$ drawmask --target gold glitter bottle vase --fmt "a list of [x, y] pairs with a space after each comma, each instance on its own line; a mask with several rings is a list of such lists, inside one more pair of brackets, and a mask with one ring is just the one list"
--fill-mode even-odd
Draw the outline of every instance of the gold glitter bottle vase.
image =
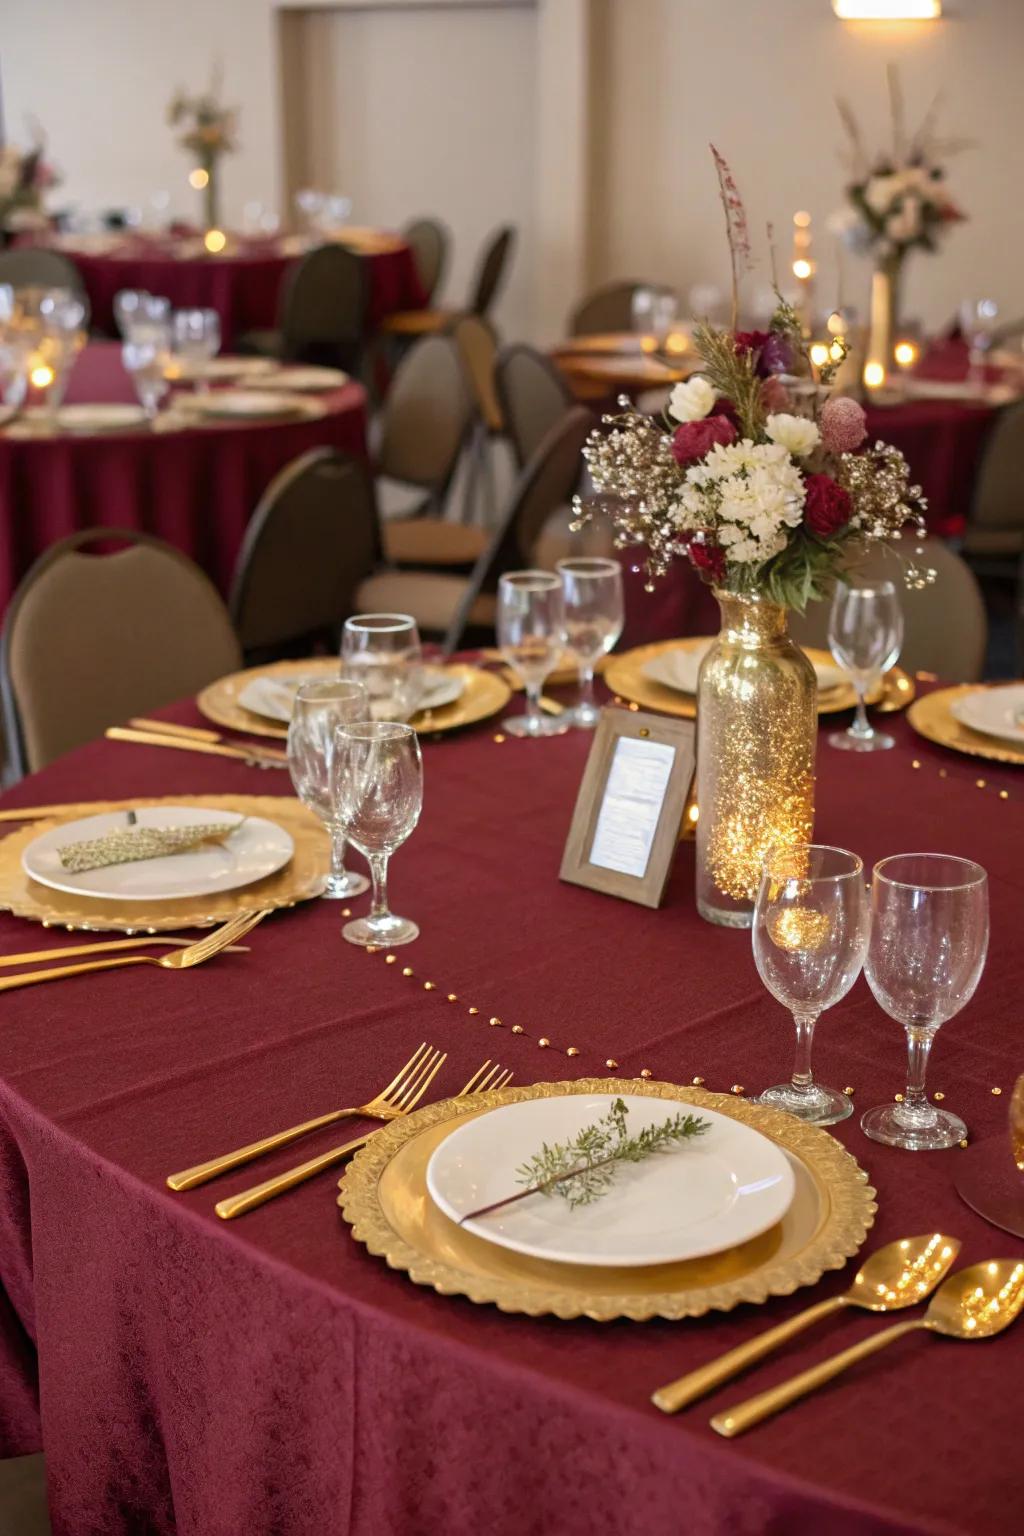
[[701, 664], [697, 696], [697, 905], [706, 920], [733, 927], [750, 927], [764, 854], [773, 847], [812, 841], [817, 720], [816, 680], [811, 663], [788, 636], [786, 609], [757, 596], [742, 596], [715, 589], [721, 612], [721, 630]]

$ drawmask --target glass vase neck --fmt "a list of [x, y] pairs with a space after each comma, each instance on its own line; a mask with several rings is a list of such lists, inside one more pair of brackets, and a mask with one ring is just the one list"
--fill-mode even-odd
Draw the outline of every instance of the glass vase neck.
[[756, 594], [737, 594], [714, 587], [714, 594], [719, 604], [721, 616], [721, 628], [720, 639], [743, 646], [757, 646], [784, 638], [787, 632], [787, 611], [785, 607]]

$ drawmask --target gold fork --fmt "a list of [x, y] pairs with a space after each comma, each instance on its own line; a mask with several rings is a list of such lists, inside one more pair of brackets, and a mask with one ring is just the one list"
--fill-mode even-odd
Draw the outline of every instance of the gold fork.
[[143, 955], [118, 956], [114, 958], [55, 968], [0, 979], [0, 991], [8, 991], [42, 982], [94, 972], [136, 965], [150, 965], [169, 970], [180, 970], [195, 967], [219, 953], [251, 930], [267, 915], [267, 911], [242, 913], [203, 938], [172, 954], [158, 957]]
[[[215, 1209], [218, 1216], [227, 1221], [259, 1206], [313, 1177], [318, 1173], [342, 1161], [365, 1145], [378, 1130], [373, 1130], [236, 1196], [218, 1202]], [[488, 1059], [472, 1076], [456, 1097], [501, 1088], [507, 1085], [513, 1076], [512, 1071], [493, 1064]], [[442, 1054], [411, 1101], [403, 1106], [402, 1114], [408, 1114], [415, 1107], [446, 1058]]]
[[167, 1177], [166, 1183], [171, 1190], [182, 1191], [196, 1187], [220, 1175], [290, 1143], [309, 1133], [347, 1118], [358, 1117], [391, 1120], [406, 1112], [403, 1108], [406, 1092], [417, 1085], [417, 1073], [422, 1069], [433, 1048], [424, 1042], [400, 1069], [388, 1085], [366, 1103], [359, 1106], [339, 1109], [322, 1115]]
[[[22, 965], [76, 957], [89, 954], [116, 952], [159, 946], [182, 949], [189, 947], [195, 940], [157, 934], [148, 934], [144, 936], [63, 946], [55, 946], [47, 949], [0, 956], [0, 968], [9, 968]], [[250, 953], [248, 947], [231, 945], [228, 950], [233, 953]]]

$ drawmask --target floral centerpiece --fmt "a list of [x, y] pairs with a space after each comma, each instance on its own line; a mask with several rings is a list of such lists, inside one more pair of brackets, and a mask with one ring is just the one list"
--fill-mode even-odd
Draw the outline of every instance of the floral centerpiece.
[[167, 115], [170, 126], [181, 128], [177, 143], [194, 158], [195, 165], [189, 181], [204, 193], [204, 223], [207, 230], [219, 225], [219, 163], [222, 155], [236, 151], [237, 110], [223, 106], [220, 100], [220, 69], [215, 67], [209, 90], [197, 95], [190, 95], [179, 89], [171, 99]]
[[[722, 610], [723, 630], [702, 664], [698, 692], [698, 905], [710, 920], [747, 926], [764, 853], [769, 846], [809, 839], [812, 825], [816, 704], [814, 670], [786, 635], [786, 612], [825, 595], [841, 567], [873, 542], [899, 538], [907, 523], [923, 528], [923, 499], [899, 450], [882, 442], [867, 443], [866, 414], [855, 400], [828, 395], [841, 356], [815, 371], [808, 357], [797, 314], [781, 295], [767, 331], [743, 331], [736, 327], [739, 276], [751, 262], [745, 213], [728, 166], [715, 151], [733, 267], [733, 325], [727, 330], [699, 323], [693, 332], [700, 370], [672, 390], [663, 419], [625, 407], [592, 434], [583, 452], [595, 487], [611, 510], [620, 547], [644, 544], [648, 590], [676, 559], [685, 559], [714, 589]], [[923, 586], [931, 576], [907, 561], [907, 580]]]
[[12, 144], [0, 145], [0, 246], [8, 235], [18, 230], [42, 227], [47, 221], [42, 207], [45, 193], [59, 184], [59, 178], [53, 167], [45, 158], [45, 146], [40, 136], [29, 150], [23, 150]]

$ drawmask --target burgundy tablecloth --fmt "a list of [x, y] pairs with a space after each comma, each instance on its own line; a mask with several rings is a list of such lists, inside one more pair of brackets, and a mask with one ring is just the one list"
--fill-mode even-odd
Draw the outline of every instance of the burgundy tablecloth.
[[[135, 253], [117, 255], [66, 252], [81, 272], [90, 299], [92, 327], [116, 335], [113, 302], [117, 292], [126, 289], [143, 289], [169, 298], [175, 308], [207, 307], [216, 309], [220, 317], [224, 347], [229, 348], [243, 332], [276, 327], [279, 317], [279, 298], [283, 277], [296, 258], [273, 249], [229, 256], [181, 258], [142, 245]], [[373, 326], [393, 311], [420, 307], [425, 301], [410, 246], [402, 244], [394, 249], [363, 256], [369, 267], [369, 320]]]
[[[182, 431], [125, 433], [29, 439], [0, 435], [0, 613], [32, 562], [53, 542], [84, 527], [101, 526], [142, 529], [165, 539], [195, 559], [226, 594], [245, 528], [262, 492], [283, 467], [313, 447], [330, 446], [355, 454], [365, 454], [365, 391], [352, 383], [321, 397], [327, 411], [322, 417], [250, 424], [223, 423]], [[94, 343], [79, 357], [66, 394], [67, 402], [135, 400], [132, 383], [122, 367], [117, 343]]]
[[898, 448], [906, 458], [915, 481], [921, 485], [928, 503], [926, 518], [929, 532], [941, 537], [961, 535], [967, 522], [984, 447], [998, 414], [998, 407], [971, 400], [932, 400], [918, 399], [885, 406], [872, 404], [868, 406], [868, 426], [872, 441], [878, 437]]
[[[163, 1187], [169, 1171], [375, 1089], [424, 1038], [451, 1053], [441, 1089], [455, 1089], [486, 1056], [513, 1066], [518, 1083], [616, 1071], [755, 1091], [790, 1069], [793, 1027], [756, 978], [748, 935], [705, 925], [693, 910], [693, 845], [682, 845], [663, 909], [654, 912], [558, 882], [560, 856], [589, 742], [584, 736], [500, 744], [489, 727], [426, 746], [423, 823], [393, 861], [393, 903], [419, 920], [423, 934], [392, 966], [341, 941], [337, 904], [316, 903], [270, 918], [252, 937], [252, 952], [176, 976], [141, 968], [6, 995], [0, 1038], [0, 1454], [46, 1447], [55, 1536], [179, 1532], [186, 1536], [392, 1536], [398, 1531], [454, 1536], [892, 1536], [1008, 1536], [1021, 1528], [1020, 1383], [1024, 1328], [974, 1346], [914, 1335], [816, 1398], [736, 1442], [723, 1443], [706, 1426], [709, 1412], [875, 1331], [879, 1320], [851, 1313], [809, 1334], [744, 1383], [669, 1421], [647, 1402], [652, 1388], [849, 1282], [850, 1268], [793, 1297], [681, 1324], [607, 1325], [510, 1317], [417, 1287], [356, 1245], [337, 1214], [333, 1173], [227, 1227], [212, 1215], [213, 1198], [253, 1183], [253, 1169], [180, 1197]], [[991, 874], [992, 951], [977, 998], [939, 1036], [930, 1079], [980, 1138], [1004, 1130], [1008, 1088], [1022, 1065], [1024, 779], [929, 747], [891, 717], [899, 748], [866, 760], [820, 748], [818, 838], [856, 848], [868, 862], [900, 849], [941, 849], [980, 858]], [[983, 1224], [952, 1192], [959, 1152], [914, 1156], [867, 1142], [853, 1118], [835, 1132], [868, 1171], [881, 1207], [868, 1246], [934, 1228], [961, 1236], [963, 1262], [1024, 1253], [1023, 1244]], [[98, 743], [52, 766], [5, 797], [5, 805], [139, 793], [286, 790], [285, 777], [145, 747]], [[904, 1041], [861, 982], [822, 1023], [815, 1058], [821, 1080], [854, 1087], [859, 1109], [887, 1098], [903, 1084]], [[0, 917], [3, 950], [62, 940], [22, 921]], [[267, 1175], [298, 1159], [294, 1147], [260, 1165]], [[309, 1155], [340, 1139], [329, 1129], [309, 1141]]]

